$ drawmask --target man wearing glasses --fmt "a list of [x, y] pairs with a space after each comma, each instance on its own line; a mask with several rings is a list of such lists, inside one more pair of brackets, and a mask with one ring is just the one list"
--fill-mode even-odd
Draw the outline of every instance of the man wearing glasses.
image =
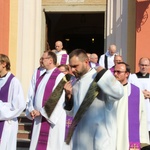
[[114, 75], [118, 81], [122, 82], [121, 83], [124, 87], [124, 96], [120, 99], [121, 100], [116, 102], [117, 114], [117, 146], [116, 150], [129, 150], [133, 149], [140, 150], [141, 146], [139, 145], [142, 143], [149, 143], [148, 132], [147, 123], [146, 125], [147, 120], [146, 115], [145, 105], [144, 101], [144, 97], [141, 90], [136, 86], [128, 82], [128, 78], [130, 74], [130, 70], [129, 65], [123, 62], [119, 62], [119, 63], [115, 65], [114, 71]]
[[139, 64], [139, 72], [136, 73], [131, 75], [131, 82], [135, 82], [136, 79], [136, 84], [138, 81], [138, 84], [142, 91], [144, 95], [146, 107], [147, 117], [148, 124], [149, 138], [150, 136], [150, 99], [149, 101], [150, 97], [150, 73], [149, 75], [150, 67], [150, 59], [146, 57], [142, 57], [141, 59], [140, 57]]
[[[27, 105], [26, 114], [29, 119], [34, 120], [31, 139], [30, 150], [62, 150], [64, 145], [65, 130], [66, 116], [65, 110], [63, 108], [63, 104], [65, 100], [65, 94], [64, 90], [58, 99], [58, 103], [53, 107], [53, 110], [50, 116], [47, 115], [45, 111], [45, 104], [48, 100], [49, 98], [52, 93], [64, 76], [64, 74], [60, 72], [56, 66], [57, 61], [57, 57], [56, 54], [50, 51], [45, 51], [41, 57], [42, 65], [46, 70], [46, 72], [40, 76], [36, 82], [35, 89], [34, 98], [29, 100], [28, 104]], [[53, 96], [55, 100], [57, 97], [56, 98]]]

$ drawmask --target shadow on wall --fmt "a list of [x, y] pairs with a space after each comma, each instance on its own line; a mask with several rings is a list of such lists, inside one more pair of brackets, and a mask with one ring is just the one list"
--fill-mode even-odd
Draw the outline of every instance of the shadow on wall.
[[145, 10], [148, 9], [150, 2], [150, 0], [147, 0], [143, 1], [137, 0], [136, 5], [136, 13], [137, 15], [135, 16], [139, 16], [135, 19], [137, 20], [136, 27], [136, 31], [139, 32], [142, 30], [142, 27], [146, 22], [148, 18], [148, 12]]

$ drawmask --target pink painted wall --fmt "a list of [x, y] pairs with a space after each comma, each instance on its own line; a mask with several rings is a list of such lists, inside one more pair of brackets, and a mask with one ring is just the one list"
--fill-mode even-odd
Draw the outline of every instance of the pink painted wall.
[[0, 0], [0, 53], [4, 53], [4, 54], [8, 55], [9, 43], [9, 13], [10, 7], [9, 9], [10, 5], [10, 0]]

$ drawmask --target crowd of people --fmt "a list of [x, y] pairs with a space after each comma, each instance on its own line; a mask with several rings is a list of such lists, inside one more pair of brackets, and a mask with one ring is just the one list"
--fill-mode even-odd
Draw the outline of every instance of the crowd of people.
[[148, 146], [143, 147], [142, 150], [149, 150], [150, 130], [150, 83], [149, 85], [150, 77], [149, 71], [150, 63], [150, 59], [144, 57], [139, 60], [139, 73], [131, 74], [129, 65], [123, 61], [122, 56], [117, 53], [117, 48], [115, 44], [110, 45], [107, 52], [99, 57], [95, 52], [91, 54], [82, 49], [75, 49], [69, 55], [63, 48], [63, 43], [60, 41], [55, 41], [55, 50], [45, 50], [42, 55], [39, 61], [39, 66], [33, 73], [30, 84], [26, 101], [25, 100], [20, 82], [10, 71], [10, 59], [5, 55], [0, 53], [0, 121], [0, 150], [15, 150], [16, 148], [18, 125], [17, 118], [25, 109], [26, 117], [33, 121], [32, 132], [30, 146], [29, 150], [140, 150], [143, 144]]

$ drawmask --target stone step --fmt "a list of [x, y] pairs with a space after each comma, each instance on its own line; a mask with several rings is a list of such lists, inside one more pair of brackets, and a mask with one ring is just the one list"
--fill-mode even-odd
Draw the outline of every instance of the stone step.
[[19, 130], [17, 136], [17, 150], [28, 150], [30, 145], [30, 140], [32, 125], [32, 121], [28, 119], [25, 115], [25, 112], [23, 112], [18, 118], [19, 126]]
[[22, 150], [22, 148], [28, 148], [29, 149], [30, 144], [30, 140], [29, 139], [25, 139], [19, 138], [17, 141], [17, 150], [19, 149]]
[[32, 127], [32, 123], [19, 123], [19, 130], [31, 131]]
[[29, 119], [25, 116], [19, 116], [18, 118], [18, 122], [21, 123], [32, 123], [32, 120]]
[[19, 130], [17, 135], [17, 139], [30, 139], [31, 133], [30, 135], [31, 131]]

